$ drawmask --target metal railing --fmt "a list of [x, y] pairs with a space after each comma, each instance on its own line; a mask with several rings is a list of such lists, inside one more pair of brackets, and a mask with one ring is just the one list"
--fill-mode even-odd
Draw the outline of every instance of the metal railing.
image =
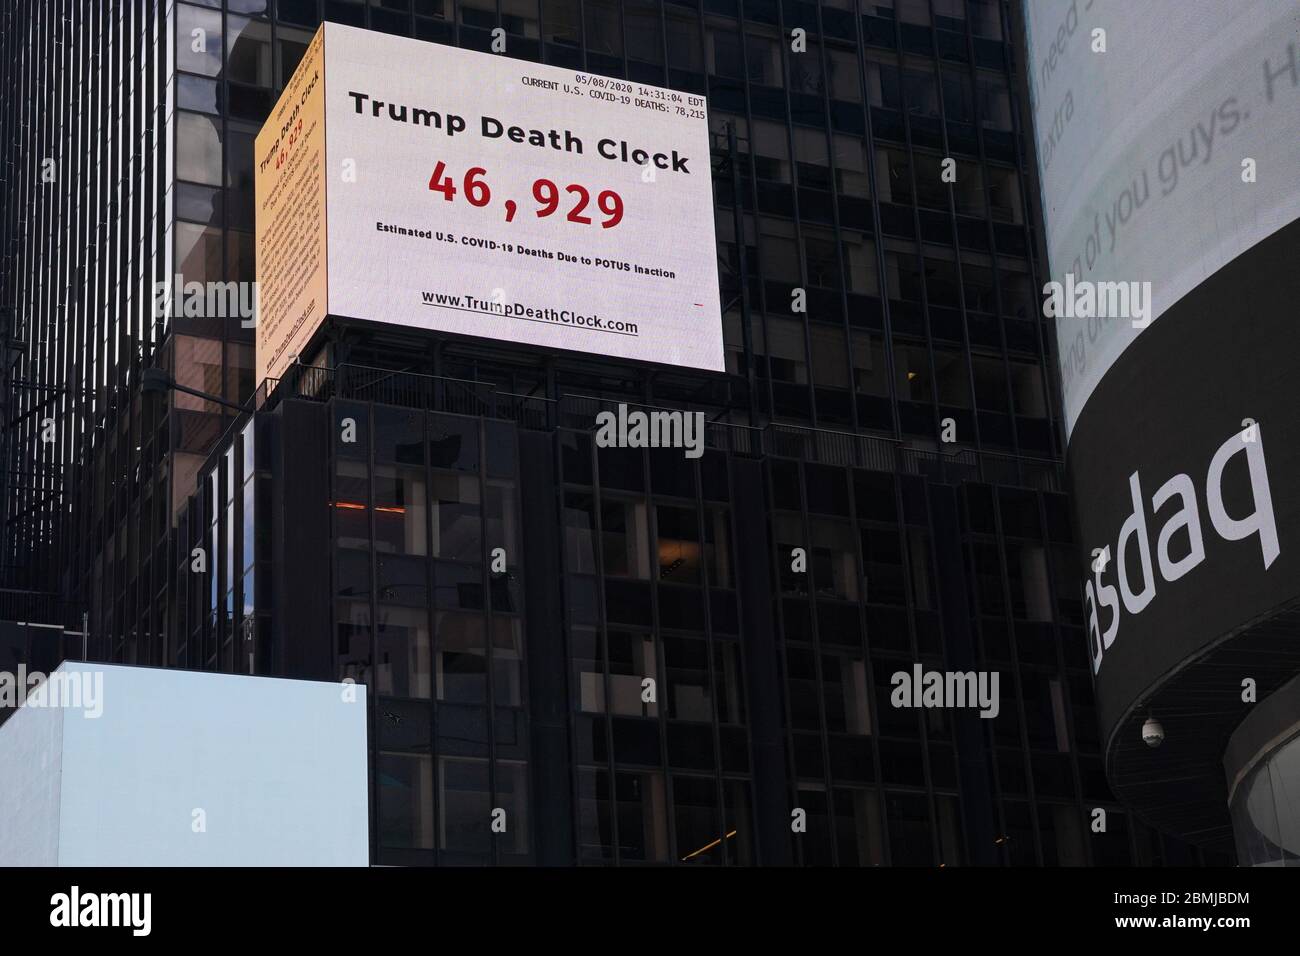
[[[365, 401], [440, 412], [503, 419], [530, 430], [592, 429], [600, 411], [616, 411], [620, 405], [648, 412], [696, 412], [701, 409], [646, 405], [623, 399], [568, 393], [555, 398], [509, 393], [489, 383], [418, 373], [344, 364], [333, 368], [301, 365], [292, 367], [281, 380], [266, 380], [258, 391], [258, 408], [289, 398], [322, 401], [333, 399]], [[705, 447], [747, 457], [778, 457], [872, 470], [920, 475], [945, 484], [975, 481], [1059, 491], [1062, 485], [1062, 467], [1058, 461], [964, 448], [950, 452], [914, 447], [894, 438], [774, 422], [758, 427], [717, 420], [705, 422]]]

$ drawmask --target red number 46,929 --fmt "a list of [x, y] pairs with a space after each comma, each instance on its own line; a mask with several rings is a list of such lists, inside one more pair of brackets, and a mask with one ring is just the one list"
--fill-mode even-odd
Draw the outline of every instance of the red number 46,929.
[[[538, 179], [532, 183], [532, 196], [538, 204], [535, 214], [539, 218], [548, 217], [557, 211], [561, 204], [561, 189], [552, 180]], [[491, 190], [483, 177], [487, 171], [481, 167], [474, 167], [467, 171], [462, 181], [462, 189], [467, 200], [475, 207], [486, 207], [491, 201]], [[620, 195], [612, 190], [603, 190], [597, 194], [596, 205], [604, 217], [600, 224], [604, 228], [612, 228], [622, 221], [625, 206]], [[583, 224], [592, 224], [592, 217], [584, 214], [591, 202], [591, 194], [587, 188], [578, 184], [568, 184], [563, 191], [575, 200], [566, 217], [568, 221]], [[445, 174], [445, 162], [439, 161], [428, 183], [428, 189], [441, 193], [446, 201], [453, 201], [458, 189], [450, 177]], [[513, 219], [515, 203], [509, 199], [506, 203], [507, 221]]]

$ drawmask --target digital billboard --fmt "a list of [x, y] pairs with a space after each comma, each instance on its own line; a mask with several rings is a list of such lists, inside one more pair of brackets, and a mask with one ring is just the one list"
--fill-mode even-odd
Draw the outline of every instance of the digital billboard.
[[1029, 72], [1051, 279], [1058, 282], [1150, 282], [1149, 315], [1057, 315], [1057, 330], [1067, 429], [1072, 429], [1095, 386], [1146, 326], [1226, 262], [1300, 216], [1300, 159], [1297, 18], [1296, 5], [1272, 0], [1068, 0], [1028, 0], [1024, 5], [1029, 55]]
[[[1295, 5], [1256, 0], [1227, 4], [1211, 0], [1072, 0], [1065, 2], [1024, 3], [1035, 130], [1051, 280], [1044, 289], [1045, 312], [1056, 319], [1072, 499], [1078, 521], [1082, 597], [1100, 721], [1105, 735], [1185, 663], [1300, 596], [1300, 405], [1295, 398], [1297, 255], [1300, 244], [1300, 47]], [[1241, 674], [1228, 674], [1222, 692], [1239, 696]]]
[[[260, 220], [258, 276], [262, 302], [286, 302], [279, 315], [259, 316], [258, 375], [277, 376], [326, 314], [614, 357], [718, 371], [724, 369], [707, 116], [702, 96], [327, 23], [312, 43], [321, 43], [321, 64], [302, 63], [258, 140], [258, 178], [272, 178], [278, 158], [270, 139], [294, 136], [291, 99], [312, 96], [317, 69], [323, 101], [324, 308], [308, 308], [313, 296], [295, 290], [312, 269], [295, 254], [263, 257]], [[301, 233], [316, 236], [309, 189], [304, 183], [294, 194]], [[258, 216], [274, 217], [259, 185]], [[295, 140], [287, 148], [294, 149], [314, 151], [314, 144]]]

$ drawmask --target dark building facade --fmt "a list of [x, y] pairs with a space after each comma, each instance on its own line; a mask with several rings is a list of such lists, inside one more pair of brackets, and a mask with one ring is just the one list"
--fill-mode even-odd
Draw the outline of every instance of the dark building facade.
[[[1208, 858], [1134, 820], [1110, 795], [1102, 767], [1069, 510], [1062, 486], [1052, 329], [1042, 320], [1031, 135], [1025, 135], [1014, 9], [996, 0], [614, 2], [610, 0], [242, 0], [160, 3], [17, 0], [3, 16], [3, 257], [5, 618], [82, 630], [89, 659], [367, 683], [371, 694], [372, 861], [382, 864], [536, 863], [889, 865], [1186, 863]], [[252, 332], [237, 319], [155, 315], [152, 292], [160, 281], [252, 281], [252, 139], [322, 19], [486, 51], [501, 27], [508, 55], [708, 95], [727, 373], [716, 375], [333, 321], [282, 381], [253, 382]], [[596, 448], [594, 416], [619, 404], [706, 412], [706, 452]], [[925, 669], [999, 672], [1000, 713], [891, 707], [891, 675]], [[179, 384], [246, 407], [243, 413], [186, 393], [142, 391], [141, 371], [166, 368]], [[956, 183], [940, 179], [944, 158], [956, 159]], [[41, 635], [26, 627], [15, 655]]]

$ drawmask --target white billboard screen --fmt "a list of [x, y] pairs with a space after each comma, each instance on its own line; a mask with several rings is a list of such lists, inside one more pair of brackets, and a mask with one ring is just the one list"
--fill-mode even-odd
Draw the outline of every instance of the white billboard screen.
[[[1092, 282], [1150, 282], [1149, 321], [1153, 321], [1216, 270], [1300, 215], [1300, 49], [1296, 39], [1297, 5], [1273, 0], [1025, 0], [1029, 64], [1051, 279], [1065, 285], [1067, 275]], [[1098, 382], [1144, 327], [1127, 316], [1106, 318], [1067, 316], [1056, 319], [1067, 425], [1071, 430]]]
[[323, 25], [327, 313], [331, 315], [616, 357], [719, 371], [724, 367], [707, 116], [705, 97], [333, 24]]

